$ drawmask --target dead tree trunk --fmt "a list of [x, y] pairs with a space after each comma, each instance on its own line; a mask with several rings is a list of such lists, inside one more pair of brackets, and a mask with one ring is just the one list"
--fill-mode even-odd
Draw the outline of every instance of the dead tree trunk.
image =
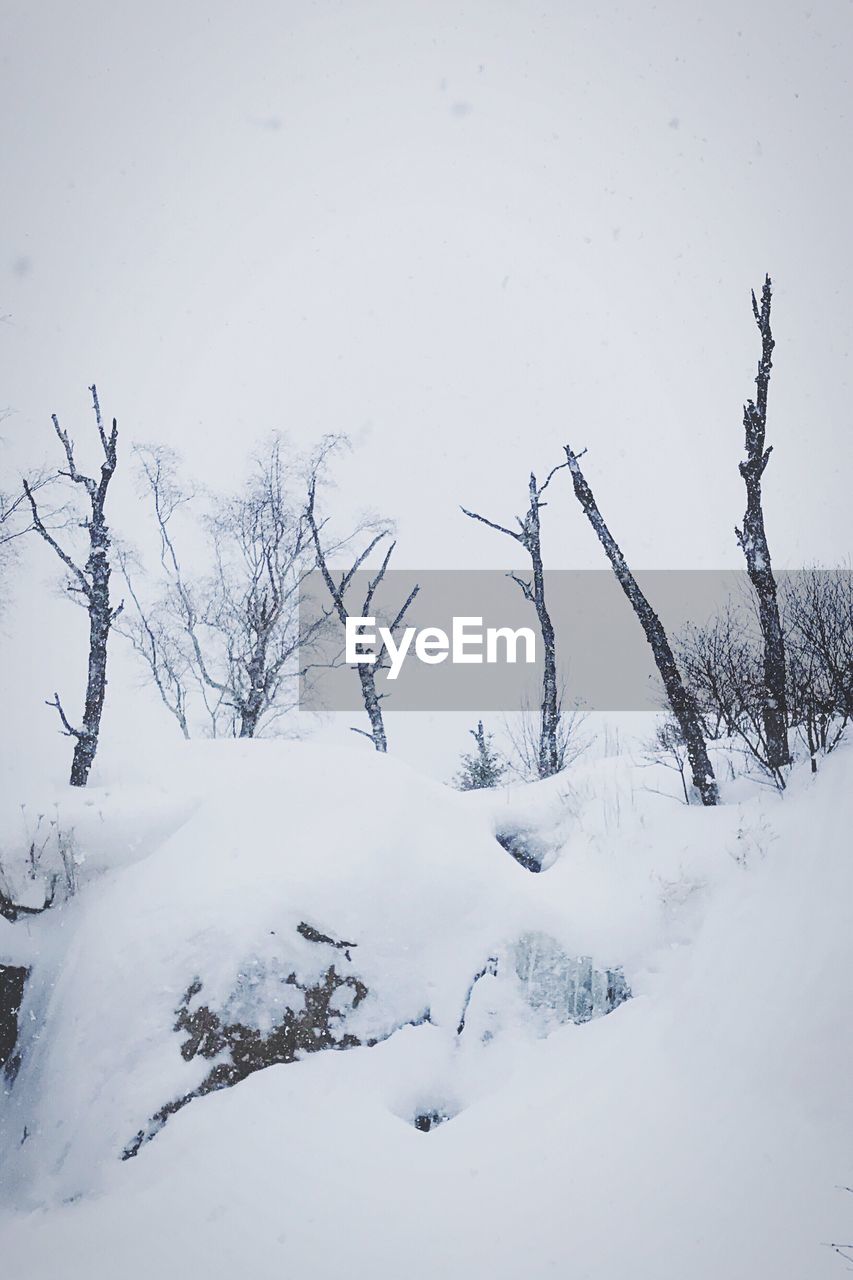
[[[392, 541], [386, 551], [382, 564], [374, 577], [370, 579], [362, 606], [358, 613], [351, 613], [347, 606], [346, 596], [357, 571], [380, 542], [390, 535], [386, 529], [377, 533], [355, 560], [351, 568], [336, 582], [329, 568], [320, 537], [321, 526], [316, 522], [316, 494], [317, 467], [309, 478], [306, 518], [313, 540], [318, 567], [330, 596], [333, 610], [344, 628], [349, 617], [368, 617], [375, 593], [385, 575], [396, 543]], [[381, 705], [384, 694], [377, 693], [376, 675], [388, 658], [384, 644], [373, 664], [359, 663], [356, 668], [360, 679], [363, 703], [371, 728], [369, 733], [359, 729], [354, 730], [372, 739], [376, 752], [387, 753], [387, 739]], [[419, 590], [416, 583], [389, 627], [392, 636], [396, 636], [408, 610]]]
[[790, 763], [787, 735], [786, 654], [777, 598], [777, 588], [772, 568], [763, 515], [761, 483], [773, 446], [765, 447], [767, 401], [774, 343], [770, 322], [772, 284], [768, 274], [764, 282], [760, 309], [753, 291], [752, 296], [753, 313], [762, 339], [762, 352], [756, 378], [756, 399], [747, 401], [744, 412], [746, 459], [738, 465], [746, 487], [747, 505], [742, 529], [736, 529], [737, 539], [745, 555], [748, 573], [756, 595], [763, 642], [764, 705], [762, 710], [768, 751], [768, 764], [776, 771]]
[[550, 472], [540, 489], [532, 472], [529, 481], [529, 507], [523, 521], [517, 518], [518, 531], [501, 526], [474, 512], [461, 508], [465, 515], [509, 536], [523, 545], [531, 558], [532, 580], [527, 581], [514, 574], [509, 575], [520, 587], [525, 597], [535, 608], [543, 644], [543, 675], [539, 741], [537, 766], [540, 779], [553, 776], [563, 767], [559, 742], [561, 711], [557, 677], [555, 632], [546, 604], [541, 539], [540, 508], [545, 505], [541, 498], [554, 473], [566, 463]]
[[579, 455], [575, 455], [569, 446], [564, 446], [576, 497], [606, 552], [616, 577], [640, 622], [649, 643], [673, 713], [683, 736], [692, 772], [692, 780], [704, 805], [710, 806], [718, 804], [719, 795], [714, 773], [708, 755], [700, 720], [692, 699], [683, 683], [663, 625], [637, 583], [620, 549], [604, 521], [579, 464]]
[[33, 528], [54, 551], [69, 572], [68, 590], [83, 596], [89, 619], [89, 641], [87, 682], [82, 722], [78, 728], [69, 722], [57, 693], [48, 705], [55, 706], [65, 733], [75, 739], [70, 781], [71, 786], [85, 786], [96, 754], [107, 685], [107, 648], [110, 630], [121, 608], [112, 609], [110, 597], [110, 531], [104, 514], [108, 488], [117, 464], [117, 424], [114, 418], [109, 436], [104, 427], [95, 385], [90, 388], [104, 458], [98, 481], [80, 472], [76, 467], [73, 443], [54, 415], [52, 420], [56, 434], [63, 447], [68, 469], [57, 473], [81, 486], [86, 492], [90, 513], [84, 524], [88, 534], [89, 554], [82, 568], [63, 548], [44, 524], [38, 509], [32, 486], [25, 480], [24, 488], [32, 510]]

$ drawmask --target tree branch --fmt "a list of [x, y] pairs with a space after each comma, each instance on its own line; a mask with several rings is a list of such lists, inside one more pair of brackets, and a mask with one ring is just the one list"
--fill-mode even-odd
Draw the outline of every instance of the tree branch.
[[524, 534], [513, 531], [490, 520], [479, 514], [466, 509], [460, 506], [460, 510], [468, 517], [472, 519], [483, 523], [489, 527], [506, 535], [524, 544]]
[[[536, 491], [536, 496], [538, 500], [541, 496], [545, 491], [554, 475], [559, 471], [567, 467], [569, 462], [565, 462], [557, 465], [549, 473], [544, 482]], [[534, 479], [534, 486], [535, 484], [535, 477], [531, 477]]]
[[45, 705], [55, 708], [58, 713], [66, 735], [74, 737], [79, 740], [85, 736], [82, 731], [73, 727], [68, 720], [61, 704], [58, 693], [55, 692], [53, 701], [46, 701]]
[[513, 572], [508, 572], [506, 576], [515, 582], [521, 589], [526, 600], [531, 603], [534, 603], [534, 596], [532, 586]]
[[46, 528], [41, 519], [33, 492], [27, 479], [23, 479], [24, 492], [29, 501], [33, 516], [33, 528], [54, 551], [67, 568], [80, 581], [80, 590], [89, 597], [91, 593], [90, 584], [84, 572], [63, 549]]

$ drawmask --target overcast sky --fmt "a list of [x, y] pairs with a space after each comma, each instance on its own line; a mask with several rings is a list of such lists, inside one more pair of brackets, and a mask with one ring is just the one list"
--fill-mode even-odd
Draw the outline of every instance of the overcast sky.
[[[502, 520], [522, 509], [526, 472], [555, 465], [565, 441], [588, 447], [587, 474], [618, 539], [638, 568], [739, 566], [732, 528], [743, 512], [741, 401], [750, 393], [758, 349], [748, 290], [774, 274], [776, 353], [768, 433], [776, 449], [767, 477], [767, 521], [776, 564], [835, 563], [852, 549], [850, 380], [853, 198], [849, 162], [853, 6], [848, 3], [534, 3], [285, 3], [2, 2], [0, 101], [3, 170], [0, 353], [3, 461], [10, 471], [51, 455], [50, 414], [57, 411], [85, 450], [92, 441], [86, 386], [96, 379], [106, 412], [118, 415], [124, 454], [133, 440], [163, 440], [181, 451], [195, 475], [213, 486], [233, 483], [253, 442], [277, 427], [305, 448], [326, 431], [350, 432], [358, 448], [340, 472], [341, 509], [373, 508], [398, 520], [400, 567], [503, 566], [506, 542], [458, 514], [460, 500]], [[7, 705], [13, 720], [59, 681], [77, 682], [79, 616], [43, 595], [56, 573], [45, 547], [29, 552], [5, 629]], [[554, 492], [545, 533], [548, 561], [557, 567], [601, 566], [601, 552], [564, 484]], [[126, 475], [116, 482], [111, 519], [132, 540], [141, 517]], [[55, 731], [46, 710], [39, 735]]]

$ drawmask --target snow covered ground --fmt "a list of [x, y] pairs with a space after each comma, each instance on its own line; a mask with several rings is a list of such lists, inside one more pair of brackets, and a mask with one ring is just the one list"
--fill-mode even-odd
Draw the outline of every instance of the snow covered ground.
[[[0, 1255], [4, 1280], [140, 1277], [536, 1277], [742, 1280], [835, 1277], [846, 1265], [826, 1244], [853, 1236], [853, 1179], [851, 1065], [853, 751], [838, 751], [815, 778], [796, 772], [784, 800], [759, 783], [731, 783], [720, 809], [688, 808], [672, 799], [673, 774], [623, 755], [586, 757], [549, 783], [462, 795], [356, 743], [349, 749], [263, 741], [183, 745], [117, 786], [35, 795], [0, 814], [0, 841], [9, 874], [25, 889], [22, 831], [48, 830], [45, 869], [60, 833], [76, 861], [79, 891], [63, 905], [13, 924], [1, 920], [0, 962], [32, 966], [22, 1020], [20, 1072], [2, 1100]], [[190, 1001], [267, 1036], [287, 1007], [294, 1011], [331, 965], [363, 986], [341, 986], [336, 1024], [361, 1046], [306, 1054], [189, 1101], [153, 1131], [146, 1127], [161, 1107], [194, 1091], [226, 1055], [185, 1058], [175, 1017], [194, 981], [202, 984]], [[565, 957], [589, 957], [600, 971], [622, 969], [633, 998], [583, 1024], [561, 1021], [518, 976], [520, 951], [539, 945]], [[522, 830], [546, 856], [540, 875], [522, 869], [494, 837]], [[138, 1132], [149, 1136], [132, 1159], [119, 1158]], [[423, 1133], [415, 1116], [450, 1117]]]

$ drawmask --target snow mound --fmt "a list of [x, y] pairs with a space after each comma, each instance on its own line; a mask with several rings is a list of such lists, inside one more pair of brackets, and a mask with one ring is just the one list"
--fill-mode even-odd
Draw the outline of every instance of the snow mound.
[[[840, 1260], [820, 1242], [849, 1237], [852, 1111], [848, 1082], [853, 1038], [847, 1015], [853, 993], [852, 753], [828, 759], [817, 779], [795, 775], [784, 801], [758, 785], [716, 810], [688, 809], [659, 794], [663, 779], [623, 757], [581, 764], [567, 778], [484, 796], [455, 794], [371, 753], [258, 743], [185, 749], [160, 776], [141, 777], [123, 830], [120, 795], [91, 798], [108, 809], [117, 858], [111, 867], [107, 840], [76, 897], [5, 932], [4, 946], [29, 953], [19, 1076], [4, 1101], [3, 1179], [19, 1210], [0, 1224], [5, 1279], [52, 1280], [58, 1274], [108, 1280], [117, 1264], [130, 1280], [191, 1275], [349, 1275], [379, 1280], [574, 1275], [600, 1280], [832, 1279]], [[330, 991], [328, 1029], [344, 1052], [281, 1052], [276, 1064], [204, 1093], [205, 1080], [291, 1029], [332, 967], [343, 986]], [[494, 838], [513, 823], [556, 852], [540, 875], [526, 872]], [[119, 1156], [164, 1106], [191, 1096], [129, 1161]], [[636, 998], [618, 1004], [623, 979]]]
[[[58, 825], [74, 833], [82, 817], [85, 845], [92, 845], [91, 813], [98, 813], [98, 855], [83, 862], [83, 888], [61, 907], [13, 927], [27, 933], [32, 971], [22, 1016], [22, 1071], [8, 1101], [4, 1135], [16, 1158], [7, 1167], [24, 1201], [62, 1200], [91, 1191], [119, 1154], [134, 1155], [186, 1104], [275, 1063], [291, 1063], [313, 1049], [375, 1045], [406, 1025], [429, 1024], [457, 1036], [477, 977], [491, 957], [508, 956], [519, 937], [555, 926], [546, 895], [532, 891], [531, 877], [501, 850], [483, 813], [449, 788], [425, 780], [391, 759], [358, 750], [318, 751], [301, 744], [253, 743], [191, 745], [176, 753], [163, 777], [148, 780], [149, 808], [139, 807], [140, 787], [133, 789], [124, 815], [118, 794], [60, 795], [54, 802]], [[512, 1005], [512, 964], [506, 964], [501, 1000]], [[108, 832], [116, 845], [115, 865], [110, 867]]]

